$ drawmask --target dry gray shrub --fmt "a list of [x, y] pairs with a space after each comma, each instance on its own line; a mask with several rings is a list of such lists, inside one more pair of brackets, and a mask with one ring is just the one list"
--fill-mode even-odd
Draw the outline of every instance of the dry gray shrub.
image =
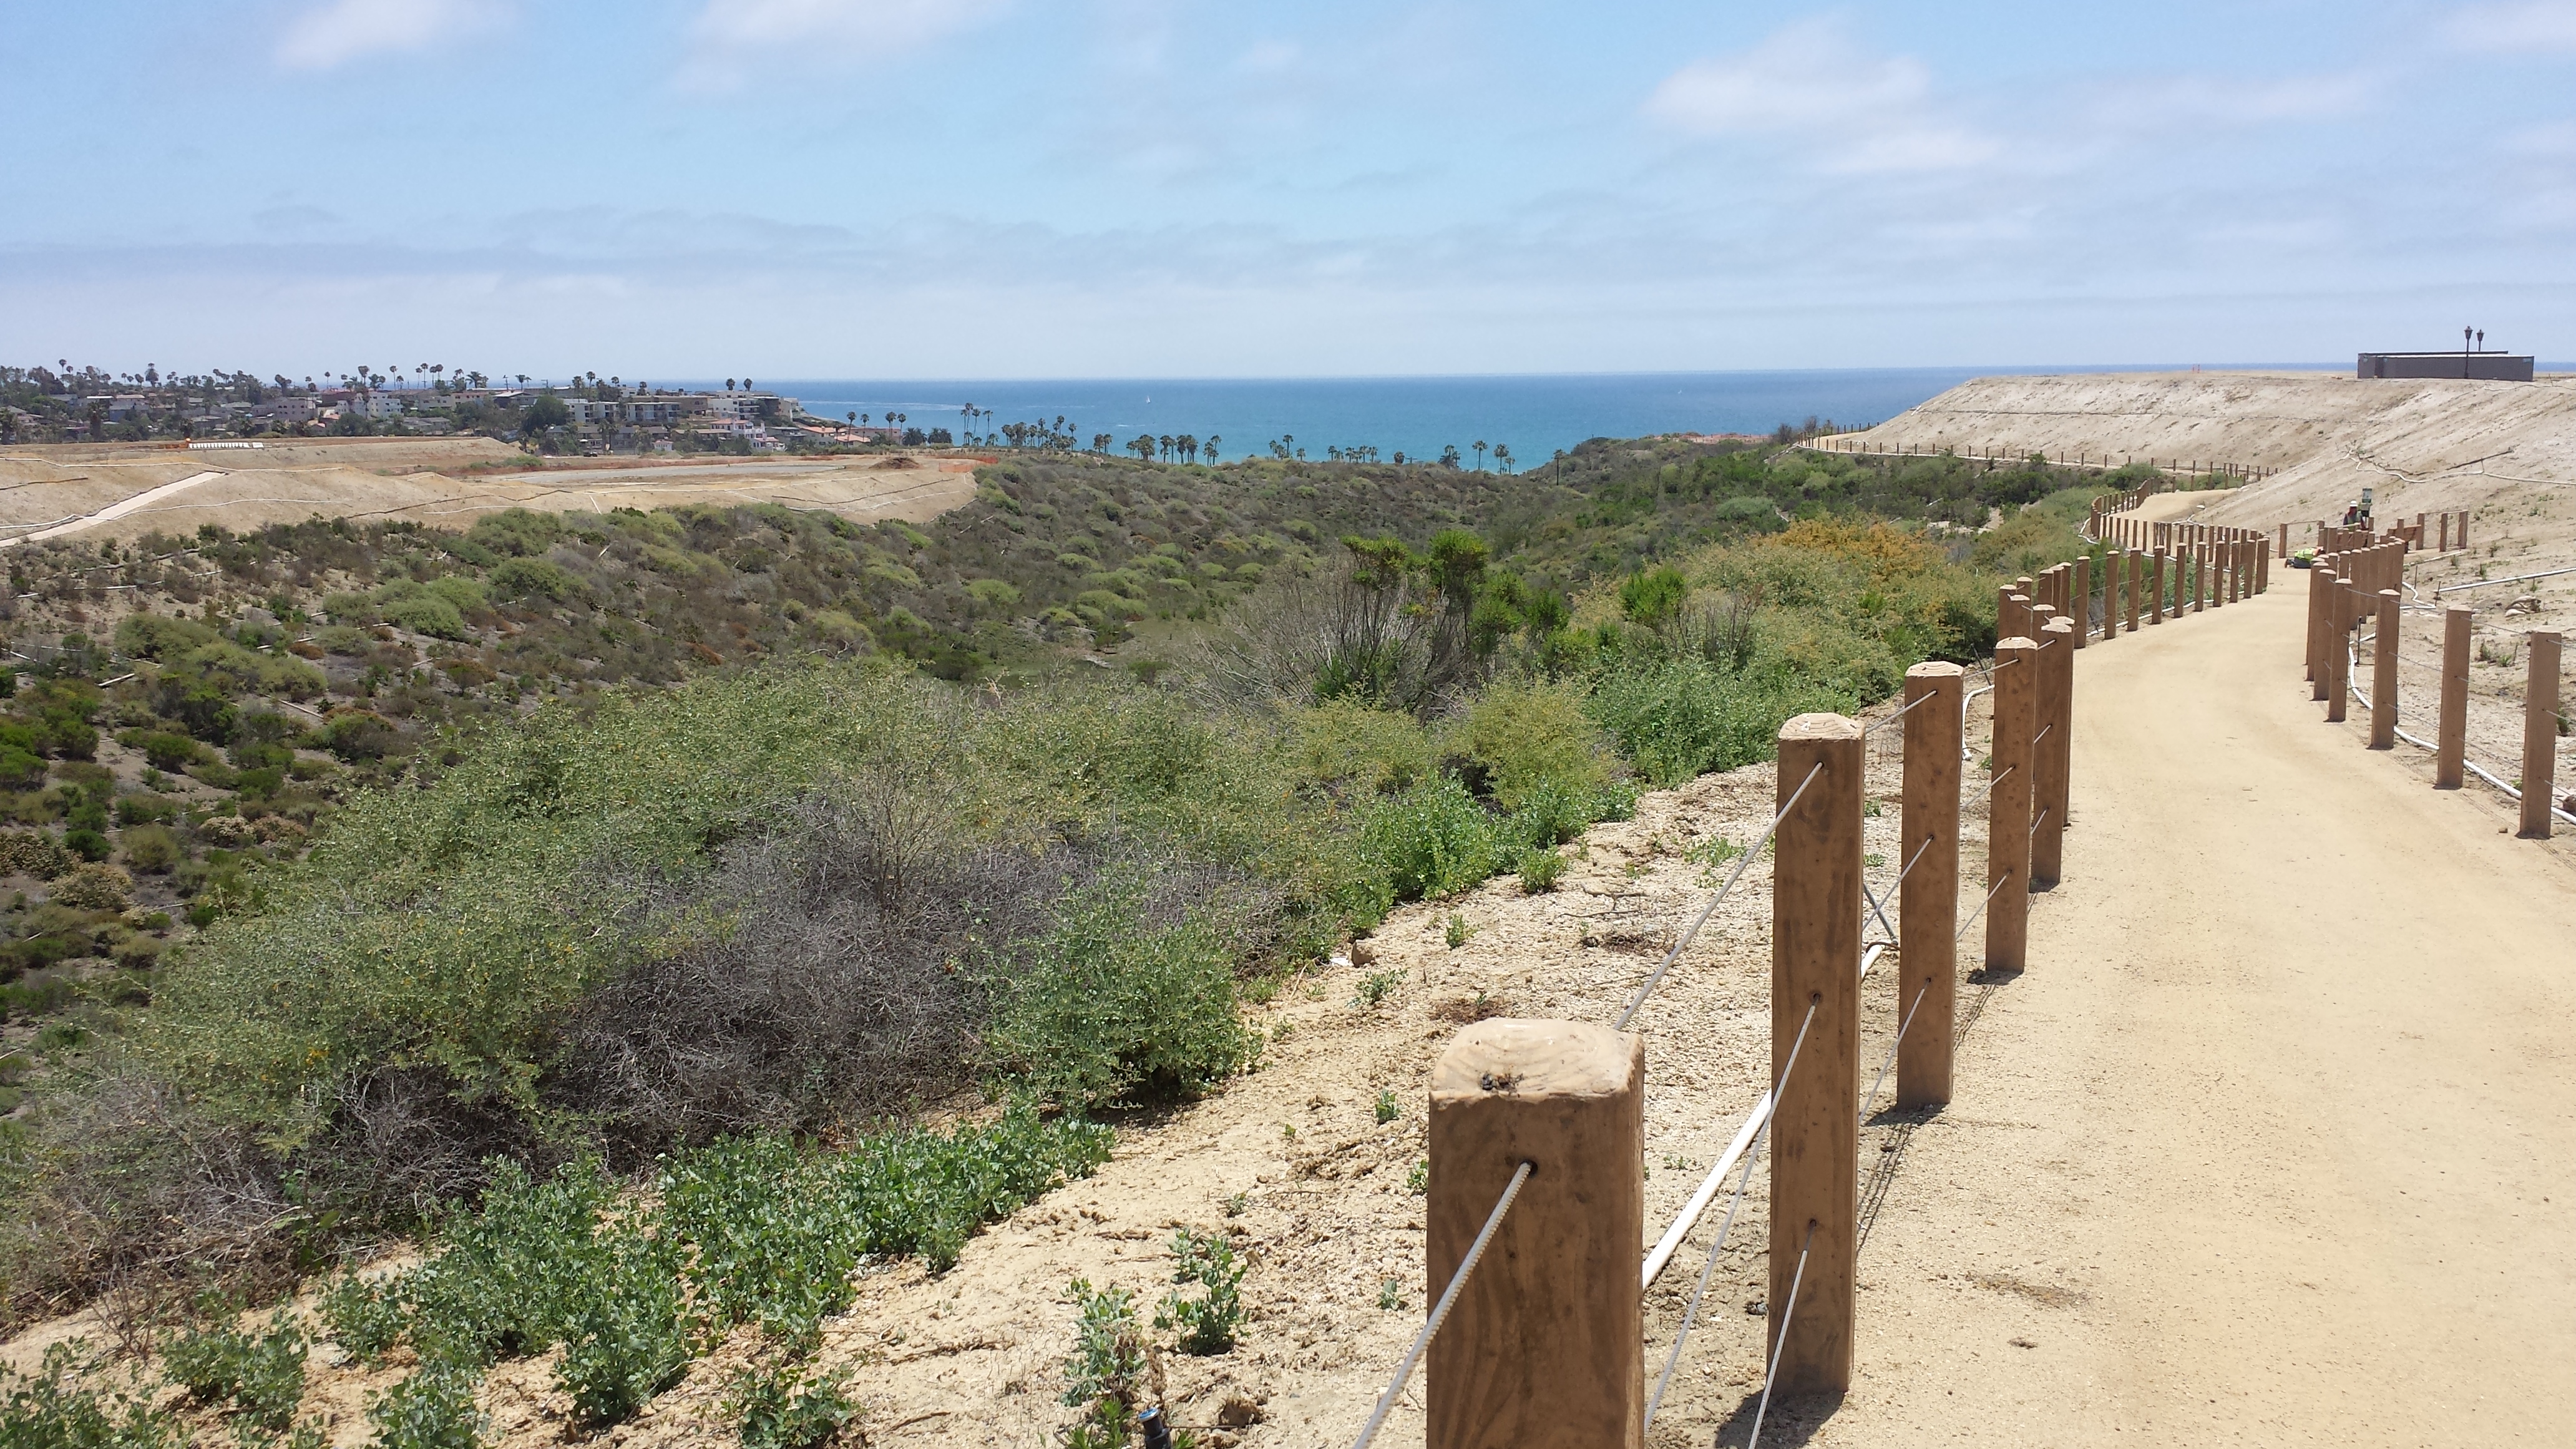
[[1070, 848], [965, 841], [932, 778], [889, 763], [832, 792], [803, 799], [776, 828], [728, 845], [711, 875], [655, 885], [649, 910], [668, 932], [665, 943], [586, 1002], [571, 1025], [555, 1096], [610, 1128], [614, 1147], [638, 1153], [753, 1129], [821, 1130], [951, 1092], [969, 1081], [982, 1011], [979, 959], [991, 947], [1044, 928], [1048, 903], [1091, 868]]
[[36, 1104], [26, 1159], [28, 1213], [0, 1239], [10, 1319], [21, 1322], [97, 1298], [123, 1330], [119, 1312], [175, 1297], [187, 1284], [218, 1281], [276, 1286], [292, 1279], [288, 1239], [279, 1230], [299, 1215], [270, 1156], [247, 1131], [206, 1119], [158, 1078], [110, 1056], [80, 1090], [49, 1091]]

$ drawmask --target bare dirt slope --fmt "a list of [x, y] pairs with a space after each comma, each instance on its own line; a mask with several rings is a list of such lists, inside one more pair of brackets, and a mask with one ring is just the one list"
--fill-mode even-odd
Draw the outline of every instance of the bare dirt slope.
[[767, 502], [836, 512], [857, 520], [926, 520], [973, 497], [973, 458], [891, 455], [802, 459], [783, 457], [557, 461], [541, 466], [517, 450], [485, 439], [425, 440], [348, 439], [287, 442], [259, 449], [183, 450], [149, 446], [37, 447], [0, 451], [0, 539], [30, 535], [125, 538], [151, 531], [181, 537], [210, 522], [238, 531], [315, 516], [405, 520], [450, 527], [464, 527], [482, 514], [516, 506], [549, 511], [650, 508], [697, 503]]
[[[2576, 376], [2548, 375], [2533, 383], [2367, 380], [2320, 373], [2166, 373], [1990, 377], [1970, 381], [1851, 439], [1862, 447], [1970, 450], [2147, 461], [2210, 460], [2280, 470], [2234, 494], [2204, 521], [2265, 528], [2287, 521], [2295, 528], [2338, 514], [2366, 486], [2375, 489], [2381, 519], [2469, 508], [2500, 527], [2477, 538], [2481, 555], [2492, 540], [2510, 556], [2534, 532], [2562, 543], [2576, 535], [2567, 514], [2570, 489], [2576, 489]], [[2545, 528], [2525, 527], [2535, 508], [2549, 521]]]
[[2298, 676], [2304, 600], [2291, 589], [2078, 654], [2075, 811], [2064, 884], [2036, 904], [2029, 973], [1999, 989], [1965, 1050], [1958, 1101], [1912, 1137], [1896, 1187], [1865, 1250], [1859, 1386], [1812, 1438], [1817, 1445], [2211, 1443], [2402, 1445], [2565, 1443], [2564, 1396], [2576, 1382], [2576, 1118], [2569, 932], [2576, 919], [2576, 851], [2514, 839], [2499, 795], [2432, 791], [2424, 755], [2369, 753], [2363, 725], [2326, 726]]

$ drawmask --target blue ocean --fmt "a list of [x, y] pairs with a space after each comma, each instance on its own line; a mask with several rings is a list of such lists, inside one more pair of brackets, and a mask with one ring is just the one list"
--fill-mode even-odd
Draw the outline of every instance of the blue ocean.
[[[1331, 449], [1375, 449], [1377, 458], [1434, 458], [1453, 446], [1472, 467], [1477, 442], [1508, 447], [1516, 467], [1525, 468], [1590, 438], [1675, 433], [1762, 433], [1815, 418], [1854, 428], [1880, 422], [1969, 378], [2000, 373], [2169, 369], [2151, 363], [2113, 367], [1984, 367], [1554, 375], [1440, 376], [1367, 378], [1020, 381], [753, 379], [760, 388], [796, 397], [807, 411], [832, 418], [904, 416], [909, 426], [997, 434], [1005, 423], [1062, 420], [1084, 447], [1095, 434], [1110, 433], [1119, 447], [1140, 433], [1220, 439], [1223, 457], [1269, 456], [1273, 441], [1323, 460]], [[984, 414], [968, 429], [962, 411], [970, 405]]]

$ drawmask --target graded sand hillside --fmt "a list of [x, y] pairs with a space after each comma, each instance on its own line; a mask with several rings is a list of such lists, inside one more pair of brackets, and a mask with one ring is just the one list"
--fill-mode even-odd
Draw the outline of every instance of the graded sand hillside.
[[2470, 722], [2471, 755], [2492, 766], [2509, 765], [2518, 752], [2523, 674], [2520, 636], [2532, 629], [2576, 630], [2576, 572], [2514, 584], [2516, 576], [2576, 568], [2576, 377], [2555, 374], [2533, 383], [2361, 379], [2314, 373], [2170, 373], [1991, 377], [1973, 380], [1863, 433], [1827, 440], [1830, 445], [2146, 461], [2221, 463], [2279, 470], [2244, 487], [2150, 497], [2137, 516], [2274, 530], [2286, 522], [2292, 551], [2312, 544], [2315, 521], [2335, 518], [2368, 487], [2381, 524], [2444, 512], [2470, 513], [2470, 547], [2418, 554], [2408, 562], [2409, 607], [2403, 621], [2401, 727], [2415, 728], [2433, 719], [2442, 626], [2437, 605], [2469, 605], [2477, 611]]
[[838, 513], [856, 520], [926, 520], [972, 497], [975, 459], [900, 455], [735, 458], [538, 460], [490, 439], [301, 439], [258, 448], [188, 449], [165, 445], [25, 446], [0, 451], [0, 546], [25, 537], [128, 538], [152, 531], [184, 537], [208, 522], [238, 531], [315, 516], [390, 519], [461, 528], [481, 514], [518, 506], [543, 511], [643, 509], [699, 503], [767, 502]]

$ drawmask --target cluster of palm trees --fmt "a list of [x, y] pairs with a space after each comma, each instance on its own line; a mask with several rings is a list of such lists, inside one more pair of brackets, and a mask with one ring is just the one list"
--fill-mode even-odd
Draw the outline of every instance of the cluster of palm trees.
[[[1161, 435], [1142, 434], [1125, 444], [1125, 450], [1134, 453], [1143, 461], [1176, 461], [1196, 463], [1203, 449], [1211, 463], [1218, 461], [1221, 438], [1213, 434], [1203, 443], [1193, 435]], [[1110, 434], [1097, 434], [1094, 439], [1094, 451], [1106, 454]]]

